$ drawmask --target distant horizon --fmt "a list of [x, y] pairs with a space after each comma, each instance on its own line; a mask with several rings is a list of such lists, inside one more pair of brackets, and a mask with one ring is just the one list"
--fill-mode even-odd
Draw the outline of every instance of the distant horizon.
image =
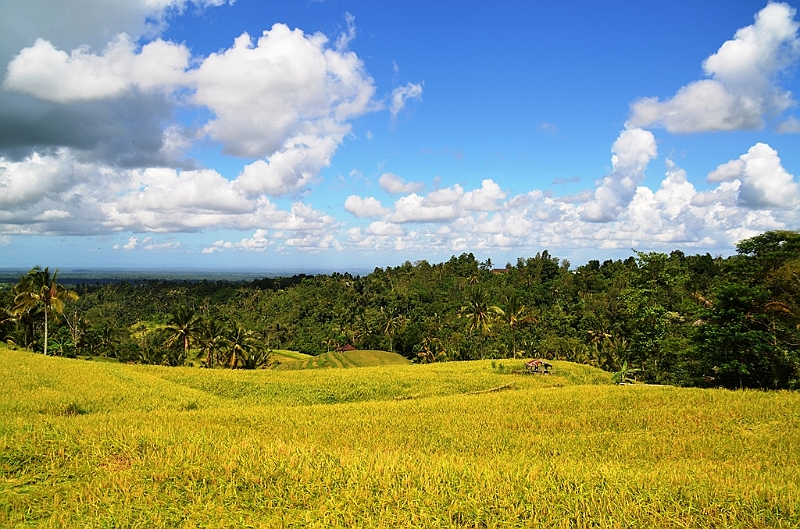
[[[36, 263], [26, 266], [8, 266], [0, 265], [0, 276], [7, 276], [11, 274], [24, 274], [35, 266], [48, 267], [53, 271], [58, 269], [61, 278], [68, 274], [79, 279], [82, 274], [122, 274], [133, 277], [137, 274], [148, 276], [155, 276], [159, 274], [180, 275], [206, 275], [210, 277], [230, 275], [249, 278], [284, 277], [300, 274], [314, 275], [339, 273], [364, 276], [370, 274], [377, 268], [383, 269], [400, 267], [407, 262], [414, 264], [425, 261], [432, 265], [444, 263], [463, 254], [472, 254], [479, 263], [485, 263], [487, 259], [491, 259], [493, 269], [504, 268], [509, 264], [516, 266], [518, 259], [532, 258], [546, 250], [551, 258], [557, 258], [561, 263], [568, 261], [572, 271], [594, 259], [600, 262], [624, 260], [636, 256], [634, 249], [625, 252], [596, 250], [590, 251], [585, 260], [573, 260], [547, 249], [527, 255], [520, 255], [510, 259], [496, 260], [492, 257], [482, 258], [474, 252], [468, 251], [453, 254], [441, 259], [414, 259], [410, 258], [382, 265], [366, 266], [345, 265], [288, 265], [282, 266], [249, 264], [238, 266], [210, 266], [175, 264], [169, 265], [148, 263], [139, 266], [125, 265], [81, 265], [77, 266]], [[736, 253], [733, 246], [728, 252], [720, 253], [684, 251], [677, 247], [663, 252], [667, 254], [677, 250], [682, 251], [687, 255], [702, 255], [709, 254], [713, 257], [727, 257]], [[647, 253], [652, 250], [635, 250]]]
[[[95, 268], [81, 267], [69, 267], [38, 265], [50, 268], [51, 273], [58, 269], [59, 280], [66, 280], [70, 282], [82, 280], [103, 279], [108, 280], [118, 278], [125, 279], [159, 279], [232, 278], [241, 280], [283, 277], [289, 277], [300, 274], [311, 275], [329, 275], [335, 273], [349, 273], [353, 275], [366, 275], [373, 272], [375, 268], [345, 270], [314, 268], [226, 268], [219, 267], [205, 268], [177, 267], [173, 268], [155, 267], [99, 267]], [[36, 265], [28, 267], [0, 267], [0, 278], [11, 278], [24, 275]]]

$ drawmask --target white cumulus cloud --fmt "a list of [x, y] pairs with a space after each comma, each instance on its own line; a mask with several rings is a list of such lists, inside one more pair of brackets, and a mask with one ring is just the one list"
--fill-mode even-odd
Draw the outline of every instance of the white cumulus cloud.
[[709, 174], [708, 181], [717, 182], [736, 181], [740, 182], [738, 195], [740, 203], [745, 207], [758, 209], [771, 208], [790, 208], [800, 206], [800, 185], [795, 181], [793, 176], [784, 169], [777, 152], [767, 144], [757, 143], [745, 154], [720, 166]]
[[459, 216], [459, 209], [454, 205], [426, 203], [426, 199], [415, 193], [410, 194], [397, 200], [394, 207], [395, 211], [390, 218], [391, 221], [400, 223], [407, 222], [440, 222], [453, 220]]
[[202, 250], [202, 253], [215, 253], [224, 250], [237, 250], [257, 252], [263, 252], [276, 243], [269, 238], [269, 230], [260, 229], [255, 231], [252, 237], [242, 239], [237, 242], [218, 240], [209, 247]]
[[120, 170], [109, 166], [81, 162], [67, 149], [50, 155], [34, 154], [19, 163], [0, 157], [0, 231], [7, 233], [45, 233], [83, 235], [125, 231], [142, 232], [189, 232], [207, 229], [278, 229], [296, 231], [336, 229], [335, 219], [302, 202], [294, 202], [289, 210], [281, 209], [265, 196], [251, 197], [241, 189], [237, 182], [228, 180], [212, 169], [182, 170], [158, 168]]
[[629, 128], [622, 131], [612, 147], [612, 172], [604, 178], [596, 189], [593, 198], [583, 205], [582, 219], [592, 222], [607, 222], [616, 219], [634, 197], [638, 185], [643, 181], [646, 169], [649, 163], [658, 154], [654, 135], [649, 131], [638, 128]]
[[[724, 43], [719, 50], [704, 61], [703, 68], [708, 78], [693, 82], [681, 88], [674, 97], [664, 101], [654, 97], [639, 99], [631, 105], [630, 125], [635, 127], [662, 126], [670, 132], [679, 133], [720, 130], [752, 130], [762, 128], [765, 122], [778, 116], [794, 104], [791, 93], [780, 88], [778, 75], [794, 64], [800, 55], [799, 24], [793, 19], [797, 11], [786, 3], [770, 3], [755, 16], [755, 23], [738, 30], [733, 39]], [[791, 120], [778, 127], [788, 131], [791, 127]]]
[[383, 221], [377, 221], [372, 223], [371, 223], [367, 230], [369, 234], [381, 236], [390, 235], [399, 236], [405, 233], [402, 227], [396, 224]]
[[389, 211], [389, 209], [382, 206], [381, 202], [373, 197], [362, 198], [355, 195], [351, 195], [346, 200], [344, 204], [344, 209], [355, 216], [359, 218], [381, 216], [386, 215]]
[[238, 37], [231, 48], [208, 56], [197, 69], [189, 73], [196, 89], [191, 101], [209, 109], [214, 117], [204, 126], [204, 134], [222, 144], [224, 153], [245, 157], [262, 158], [246, 166], [239, 177], [239, 184], [247, 193], [279, 195], [296, 192], [308, 185], [329, 162], [350, 128], [349, 120], [375, 108], [373, 79], [366, 73], [362, 62], [353, 52], [328, 46], [328, 38], [321, 34], [307, 35], [298, 29], [292, 30], [282, 24], [276, 24], [255, 41], [247, 33]]
[[281, 148], [266, 159], [260, 159], [245, 166], [237, 179], [237, 185], [251, 196], [264, 193], [275, 196], [298, 192], [313, 182], [323, 168], [329, 165], [331, 159], [344, 134], [334, 132], [326, 136], [316, 135], [299, 135], [289, 139]]
[[126, 244], [122, 245], [117, 244], [113, 246], [113, 250], [124, 250], [128, 251], [133, 250], [137, 247], [138, 243], [138, 236], [131, 236]]
[[394, 194], [415, 193], [422, 191], [425, 187], [423, 183], [417, 182], [407, 182], [400, 177], [392, 173], [384, 173], [379, 179], [379, 184], [386, 192]]
[[6, 76], [2, 86], [5, 90], [21, 92], [41, 99], [63, 103], [115, 97], [133, 88], [148, 89], [169, 89], [183, 83], [190, 56], [189, 48], [158, 39], [145, 45], [138, 51], [128, 35], [120, 34], [106, 46], [101, 55], [92, 53], [85, 46], [75, 49], [69, 54], [56, 48], [47, 40], [37, 39], [34, 45], [24, 49], [8, 64]]
[[494, 211], [502, 207], [500, 203], [506, 197], [506, 193], [502, 191], [499, 185], [489, 178], [482, 181], [482, 188], [464, 193], [463, 202], [465, 209], [477, 211]]
[[327, 37], [321, 34], [307, 35], [298, 29], [290, 30], [285, 24], [275, 24], [255, 41], [246, 33], [237, 38], [231, 48], [208, 56], [190, 75], [197, 89], [192, 98], [194, 103], [208, 108], [215, 116], [205, 127], [205, 133], [213, 139], [221, 142], [226, 153], [248, 157], [264, 157], [278, 151], [289, 139], [297, 137], [325, 137], [332, 133], [340, 137], [350, 130], [345, 121], [370, 110], [375, 89], [372, 78], [367, 74], [360, 59], [353, 52], [329, 48]]
[[[328, 164], [346, 135], [351, 131], [350, 120], [381, 107], [373, 98], [376, 89], [359, 56], [345, 48], [355, 34], [352, 15], [347, 17], [348, 33], [331, 46], [326, 36], [319, 33], [309, 35], [277, 23], [255, 40], [245, 33], [235, 39], [231, 47], [205, 57], [192, 58], [188, 46], [156, 39], [140, 47], [125, 33], [116, 34], [98, 53], [87, 45], [79, 45], [67, 53], [43, 38], [19, 52], [7, 67], [3, 89], [56, 103], [104, 103], [109, 109], [100, 115], [109, 122], [139, 120], [156, 110], [165, 117], [170, 106], [180, 103], [208, 111], [210, 118], [198, 125], [199, 133], [172, 123], [157, 131], [161, 117], [154, 113], [145, 127], [132, 122], [131, 130], [146, 133], [147, 137], [115, 142], [113, 149], [100, 147], [109, 139], [100, 136], [91, 140], [99, 144], [97, 156], [123, 155], [115, 152], [123, 144], [127, 165], [148, 165], [147, 158], [175, 161], [192, 147], [192, 142], [209, 140], [220, 143], [225, 154], [257, 160], [245, 164], [238, 179], [239, 188], [253, 197], [264, 193], [275, 196], [299, 192], [311, 183]], [[185, 9], [186, 3], [164, 3], [161, 9]], [[70, 114], [58, 117], [74, 124], [77, 116]], [[86, 105], [70, 112], [96, 112]], [[91, 115], [84, 120], [96, 122], [100, 117]], [[132, 134], [123, 128], [116, 134]], [[92, 136], [87, 130], [78, 134]]]

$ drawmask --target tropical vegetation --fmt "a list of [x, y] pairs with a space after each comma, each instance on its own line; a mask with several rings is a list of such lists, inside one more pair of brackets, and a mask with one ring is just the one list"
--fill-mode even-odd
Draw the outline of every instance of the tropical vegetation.
[[728, 257], [635, 251], [627, 260], [593, 260], [576, 267], [544, 251], [498, 268], [465, 252], [437, 265], [422, 261], [381, 268], [361, 277], [337, 273], [239, 281], [169, 281], [147, 280], [61, 286], [47, 268], [36, 267], [19, 280], [0, 289], [0, 304], [4, 315], [0, 330], [7, 343], [61, 356], [108, 357], [127, 362], [250, 369], [277, 364], [270, 351], [280, 349], [316, 356], [346, 348], [392, 351], [416, 362], [535, 357], [585, 363], [642, 382], [690, 386], [775, 389], [800, 387], [800, 232], [772, 231], [738, 242], [735, 255]]

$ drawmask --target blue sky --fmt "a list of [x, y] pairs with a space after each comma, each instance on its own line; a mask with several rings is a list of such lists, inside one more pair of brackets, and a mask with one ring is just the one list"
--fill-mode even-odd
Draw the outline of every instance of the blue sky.
[[730, 254], [736, 241], [769, 229], [800, 229], [800, 108], [800, 39], [796, 4], [772, 2], [465, 2], [186, 0], [54, 1], [4, 0], [0, 36], [0, 267], [277, 268], [363, 269], [425, 259], [435, 263], [466, 251], [501, 265], [544, 250], [579, 265], [587, 260], [626, 257], [636, 250]]

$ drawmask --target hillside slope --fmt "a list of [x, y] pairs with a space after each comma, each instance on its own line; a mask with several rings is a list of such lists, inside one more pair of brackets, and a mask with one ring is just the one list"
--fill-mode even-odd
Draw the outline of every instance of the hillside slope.
[[335, 369], [237, 371], [116, 364], [54, 358], [0, 347], [0, 527], [713, 527], [763, 528], [800, 527], [800, 393], [686, 389], [666, 386], [614, 386], [608, 373], [586, 366], [556, 362], [552, 376], [513, 374], [519, 361], [493, 366], [491, 361]]
[[[0, 377], [6, 390], [0, 397], [0, 410], [59, 414], [64, 407], [73, 406], [86, 412], [141, 411], [216, 408], [231, 404], [272, 405], [326, 404], [374, 400], [387, 400], [454, 395], [502, 387], [517, 389], [584, 384], [610, 383], [610, 375], [595, 368], [564, 362], [555, 362], [553, 375], [541, 376], [502, 373], [486, 361], [415, 365], [398, 355], [384, 352], [362, 351], [339, 353], [324, 360], [355, 365], [383, 362], [388, 365], [376, 365], [352, 369], [303, 369], [313, 362], [317, 368], [324, 366], [318, 356], [284, 365], [287, 370], [210, 370], [186, 367], [179, 368], [111, 363], [50, 357], [24, 351], [13, 351], [0, 345]], [[523, 361], [507, 362], [509, 367], [522, 368]]]
[[282, 364], [304, 360], [311, 358], [313, 356], [295, 351], [275, 349], [271, 351], [270, 361], [273, 363]]
[[278, 369], [294, 369], [337, 368], [368, 367], [386, 365], [408, 365], [412, 363], [400, 354], [385, 351], [371, 350], [356, 350], [352, 351], [334, 351], [310, 357], [293, 362], [284, 362], [277, 366]]

